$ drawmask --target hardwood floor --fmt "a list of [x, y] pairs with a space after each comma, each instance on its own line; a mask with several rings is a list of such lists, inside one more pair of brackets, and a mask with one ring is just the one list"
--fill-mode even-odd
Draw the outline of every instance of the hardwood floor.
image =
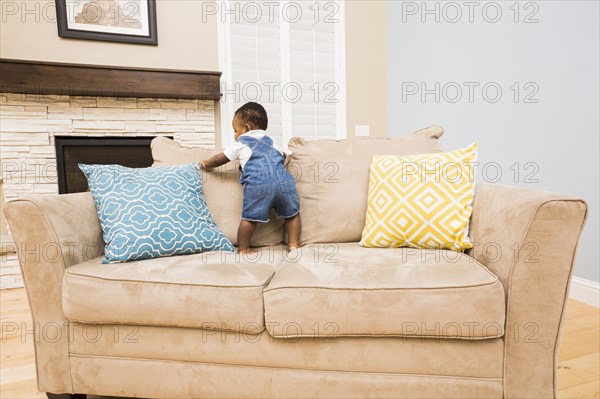
[[559, 355], [559, 366], [558, 375], [559, 397], [564, 398], [600, 398], [600, 310], [591, 306], [570, 299], [567, 305], [566, 318]]
[[[600, 398], [600, 311], [593, 307], [570, 299], [567, 306], [566, 318], [559, 358], [558, 382], [560, 398]], [[31, 335], [22, 343], [20, 337], [10, 335], [8, 330], [11, 326], [25, 324], [30, 327], [31, 320], [25, 289], [0, 290], [0, 303], [2, 330], [2, 340], [0, 358], [0, 398], [45, 398], [45, 393], [38, 393], [36, 387], [33, 344]]]

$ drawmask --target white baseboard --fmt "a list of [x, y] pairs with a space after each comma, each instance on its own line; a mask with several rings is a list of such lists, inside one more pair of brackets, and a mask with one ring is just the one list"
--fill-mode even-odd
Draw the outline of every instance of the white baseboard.
[[600, 308], [600, 283], [578, 277], [574, 276], [573, 275], [570, 287], [569, 296], [572, 299], [588, 304], [597, 308]]

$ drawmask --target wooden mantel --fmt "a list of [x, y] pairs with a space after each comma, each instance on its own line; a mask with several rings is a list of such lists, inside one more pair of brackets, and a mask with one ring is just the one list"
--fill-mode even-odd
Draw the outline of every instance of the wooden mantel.
[[46, 62], [27, 60], [5, 59], [0, 58], [0, 92], [48, 95], [104, 96], [115, 97], [146, 97], [216, 100], [221, 98], [220, 85], [221, 72], [210, 72], [187, 70], [162, 69], [50, 62]]

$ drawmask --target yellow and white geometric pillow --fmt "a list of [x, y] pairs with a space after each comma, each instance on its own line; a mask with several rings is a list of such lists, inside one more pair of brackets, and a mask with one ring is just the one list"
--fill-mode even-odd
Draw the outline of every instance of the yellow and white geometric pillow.
[[474, 168], [477, 156], [477, 142], [465, 148], [445, 153], [434, 153], [405, 156], [387, 155], [375, 155], [371, 162], [366, 222], [359, 245], [366, 247], [403, 247], [445, 249], [460, 251], [473, 247], [468, 238], [468, 229], [474, 194]]

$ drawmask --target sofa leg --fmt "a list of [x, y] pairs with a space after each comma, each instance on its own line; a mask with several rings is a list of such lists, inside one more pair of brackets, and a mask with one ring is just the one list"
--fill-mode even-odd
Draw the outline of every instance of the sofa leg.
[[86, 399], [88, 395], [84, 394], [69, 394], [67, 393], [63, 394], [59, 394], [51, 393], [47, 392], [46, 394], [48, 399]]

